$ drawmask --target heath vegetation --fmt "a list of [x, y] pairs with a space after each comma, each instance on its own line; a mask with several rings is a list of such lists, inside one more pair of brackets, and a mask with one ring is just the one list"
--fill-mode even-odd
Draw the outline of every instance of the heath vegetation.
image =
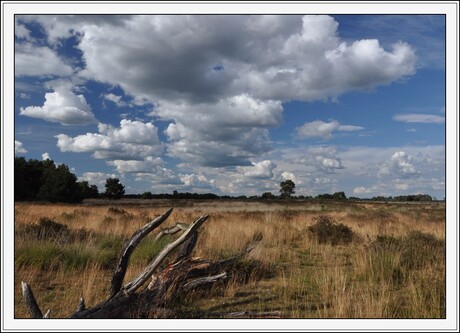
[[[169, 201], [153, 199], [137, 205], [126, 201], [114, 201], [98, 205], [19, 203], [15, 204], [15, 318], [29, 318], [28, 312], [21, 294], [21, 280], [32, 284], [35, 296], [43, 310], [51, 309], [52, 318], [67, 317], [74, 309], [82, 295], [88, 307], [106, 298], [109, 292], [110, 280], [123, 244], [133, 232], [171, 207], [176, 207], [165, 226], [173, 226], [177, 221], [189, 223], [204, 214], [209, 214], [209, 221], [199, 229], [198, 241], [192, 256], [212, 260], [228, 258], [242, 251], [255, 234], [262, 234], [262, 239], [254, 249], [234, 266], [227, 282], [215, 284], [212, 288], [188, 293], [177, 299], [175, 316], [182, 318], [214, 318], [241, 311], [278, 313], [280, 318], [446, 318], [445, 297], [445, 204], [440, 202], [402, 203], [343, 202], [331, 201], [318, 202], [286, 201], [259, 202], [214, 200], [210, 201]], [[174, 236], [166, 236], [155, 242], [155, 233], [143, 239], [134, 253], [125, 280], [135, 277]]]

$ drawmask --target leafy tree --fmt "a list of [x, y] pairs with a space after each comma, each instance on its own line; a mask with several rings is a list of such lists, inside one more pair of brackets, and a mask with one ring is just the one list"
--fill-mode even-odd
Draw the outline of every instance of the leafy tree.
[[275, 199], [275, 195], [274, 195], [270, 192], [266, 192], [262, 194], [261, 198], [263, 199], [267, 199], [267, 200], [271, 199]]
[[77, 182], [77, 178], [74, 174], [70, 172], [68, 166], [62, 164], [55, 167], [54, 163], [46, 165], [49, 160], [44, 161], [45, 167], [43, 174], [44, 182], [37, 195], [37, 199], [52, 202], [62, 202], [73, 203], [82, 201], [83, 195], [81, 189]]
[[280, 183], [280, 188], [281, 196], [284, 198], [290, 198], [291, 196], [291, 195], [295, 193], [294, 188], [295, 188], [295, 184], [292, 180], [288, 179]]
[[97, 186], [95, 185], [89, 185], [88, 181], [80, 181], [82, 182], [78, 182], [78, 184], [82, 193], [83, 198], [96, 198], [99, 196], [99, 192]]
[[108, 178], [107, 180], [106, 178], [105, 189], [105, 195], [110, 198], [113, 199], [120, 199], [125, 193], [124, 186], [123, 186], [118, 178]]
[[347, 199], [345, 193], [343, 192], [336, 192], [333, 194], [333, 198], [336, 200], [345, 200]]
[[27, 161], [24, 157], [15, 157], [14, 176], [14, 197], [16, 201], [25, 201], [36, 200], [37, 195], [40, 188], [43, 184], [43, 162], [36, 160], [31, 160]]
[[27, 160], [23, 157], [15, 157], [14, 178], [15, 185], [14, 192], [14, 197], [16, 201], [29, 201], [38, 200], [54, 202], [79, 202], [84, 198], [98, 196], [97, 186], [93, 185], [89, 186], [87, 182], [76, 182], [77, 178], [74, 174], [69, 171], [69, 167], [63, 164], [56, 166], [54, 162], [49, 159], [42, 161], [31, 159]]
[[334, 196], [330, 194], [326, 193], [325, 194], [321, 194], [317, 195], [317, 197], [315, 198], [323, 200], [324, 199], [330, 200], [334, 199]]
[[144, 192], [141, 197], [143, 198], [141, 199], [151, 199], [153, 198], [153, 194], [149, 191], [145, 192]]

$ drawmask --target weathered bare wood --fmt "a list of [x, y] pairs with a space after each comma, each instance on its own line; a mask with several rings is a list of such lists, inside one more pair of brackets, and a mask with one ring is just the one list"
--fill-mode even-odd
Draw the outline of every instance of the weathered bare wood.
[[43, 316], [42, 312], [39, 307], [34, 296], [31, 288], [28, 283], [22, 281], [21, 283], [22, 287], [22, 291], [24, 300], [28, 308], [30, 314], [32, 318], [43, 318]]
[[231, 319], [278, 319], [283, 318], [283, 312], [279, 311], [264, 311], [260, 312], [256, 311], [247, 311], [225, 312], [220, 312], [198, 311], [193, 311], [194, 318], [202, 317], [211, 319], [213, 318], [226, 319], [224, 318]]
[[155, 241], [157, 241], [161, 238], [166, 235], [171, 235], [176, 233], [182, 230], [184, 230], [183, 229], [176, 225], [177, 226], [169, 227], [165, 228], [161, 230], [155, 238]]
[[[208, 215], [202, 216], [189, 225], [179, 222], [173, 227], [163, 229], [157, 239], [166, 234], [171, 234], [183, 231], [181, 235], [174, 241], [165, 246], [146, 268], [143, 272], [130, 282], [121, 287], [131, 255], [137, 246], [144, 237], [162, 223], [171, 214], [172, 208], [164, 214], [146, 225], [138, 231], [126, 242], [120, 255], [120, 259], [112, 280], [110, 297], [106, 300], [87, 309], [82, 296], [75, 312], [69, 318], [108, 318], [171, 317], [174, 313], [174, 305], [179, 296], [190, 291], [221, 281], [228, 280], [229, 274], [228, 269], [234, 270], [234, 264], [238, 259], [252, 250], [261, 237], [255, 236], [243, 251], [234, 257], [218, 261], [210, 261], [198, 259], [192, 259], [190, 256], [197, 242], [199, 228], [207, 220]], [[43, 318], [49, 316], [49, 311], [43, 316], [27, 283], [23, 282], [23, 293], [32, 318]], [[180, 245], [178, 255], [163, 269], [158, 270], [163, 261]], [[137, 292], [150, 277], [151, 281], [146, 289]], [[255, 316], [251, 313], [245, 313], [242, 317]], [[263, 313], [257, 317], [264, 317]]]
[[214, 316], [218, 315], [219, 317], [226, 318], [282, 318], [282, 312], [278, 311], [259, 312], [251, 311], [239, 311], [241, 312], [221, 313], [215, 313], [211, 314]]
[[178, 238], [173, 242], [165, 246], [165, 247], [137, 278], [136, 278], [128, 284], [123, 287], [127, 294], [132, 294], [148, 280], [166, 257], [170, 253], [181, 244], [199, 228], [207, 219], [209, 215], [203, 215], [191, 224], [189, 228]]
[[51, 309], [48, 309], [46, 313], [43, 315], [43, 319], [49, 319], [50, 317], [50, 315]]
[[134, 250], [141, 240], [152, 231], [167, 219], [173, 210], [171, 207], [169, 210], [146, 225], [142, 228], [135, 232], [127, 242], [126, 242], [119, 260], [118, 265], [113, 275], [111, 284], [110, 293], [110, 297], [113, 297], [121, 288], [126, 272], [129, 260]]
[[82, 297], [80, 297], [79, 303], [77, 307], [76, 312], [80, 312], [85, 310], [86, 308], [85, 301], [84, 303], [84, 298]]
[[228, 278], [228, 274], [226, 272], [222, 272], [222, 273], [215, 275], [206, 277], [198, 278], [184, 284], [182, 288], [185, 292], [189, 291], [198, 287], [200, 287], [207, 284], [211, 284], [224, 280]]
[[189, 226], [190, 225], [182, 222], [177, 222], [175, 226], [163, 228], [158, 234], [155, 238], [155, 241], [157, 241], [162, 237], [166, 235], [171, 235], [176, 233], [182, 230], [186, 230]]
[[196, 245], [198, 237], [198, 230], [192, 233], [192, 234], [180, 247], [179, 252], [176, 258], [175, 257], [175, 261], [177, 261], [183, 258], [190, 256], [192, 252]]

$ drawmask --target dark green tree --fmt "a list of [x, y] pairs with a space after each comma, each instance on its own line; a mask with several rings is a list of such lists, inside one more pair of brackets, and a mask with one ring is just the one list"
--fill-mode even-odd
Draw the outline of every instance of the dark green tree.
[[87, 182], [76, 182], [77, 178], [74, 174], [69, 171], [69, 167], [63, 164], [56, 166], [53, 160], [48, 159], [43, 161], [32, 159], [27, 160], [23, 157], [16, 157], [14, 171], [14, 195], [15, 201], [31, 201], [38, 200], [54, 202], [78, 202], [87, 197], [94, 197], [98, 195], [97, 186], [93, 185], [89, 186]]
[[345, 193], [343, 192], [336, 192], [333, 194], [333, 198], [336, 200], [345, 200], [347, 199]]
[[77, 178], [74, 174], [70, 172], [68, 166], [61, 164], [55, 167], [54, 163], [48, 164], [49, 159], [44, 162], [45, 167], [43, 173], [43, 177], [44, 181], [38, 192], [37, 197], [38, 200], [53, 202], [62, 202], [71, 203], [80, 202], [83, 197], [80, 187], [77, 182]]
[[281, 197], [286, 198], [290, 198], [293, 193], [294, 195], [295, 191], [295, 184], [292, 180], [288, 179], [280, 183], [280, 187]]
[[107, 180], [106, 178], [105, 189], [105, 194], [108, 198], [115, 199], [120, 199], [125, 193], [124, 186], [123, 186], [118, 178], [108, 178]]
[[153, 194], [149, 191], [145, 192], [144, 192], [141, 197], [143, 198], [141, 199], [151, 199], [153, 198]]
[[96, 198], [99, 196], [99, 192], [97, 186], [95, 185], [89, 185], [88, 181], [80, 181], [82, 182], [78, 182], [78, 184], [82, 193], [83, 198]]
[[267, 200], [274, 199], [276, 198], [275, 195], [274, 195], [270, 192], [264, 192], [261, 197], [262, 199]]
[[14, 199], [17, 201], [25, 201], [36, 200], [37, 195], [40, 188], [43, 184], [43, 171], [44, 167], [42, 161], [34, 160], [27, 160], [23, 157], [15, 157], [14, 176]]

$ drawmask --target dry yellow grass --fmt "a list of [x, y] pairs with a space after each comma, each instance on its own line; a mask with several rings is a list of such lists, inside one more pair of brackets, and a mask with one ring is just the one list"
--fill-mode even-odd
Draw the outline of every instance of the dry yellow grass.
[[[444, 293], [445, 295], [445, 258], [424, 264], [423, 269], [414, 269], [403, 265], [398, 247], [389, 255], [372, 249], [372, 245], [383, 236], [404, 240], [414, 231], [419, 231], [441, 241], [445, 241], [445, 214], [443, 204], [434, 204], [312, 203], [210, 202], [197, 201], [186, 205], [178, 205], [164, 226], [173, 225], [176, 221], [191, 222], [203, 214], [209, 214], [210, 218], [200, 230], [198, 243], [193, 255], [208, 259], [218, 259], [231, 256], [243, 250], [256, 232], [263, 233], [263, 239], [246, 260], [257, 264], [258, 269], [252, 270], [246, 284], [234, 278], [225, 288], [217, 288], [202, 298], [185, 299], [180, 306], [192, 316], [195, 310], [217, 312], [248, 310], [259, 311], [282, 311], [285, 318], [440, 318], [445, 316]], [[53, 318], [69, 316], [76, 307], [79, 297], [83, 296], [88, 307], [105, 298], [111, 277], [111, 266], [102, 260], [93, 260], [91, 254], [100, 250], [101, 242], [114, 246], [130, 236], [137, 229], [175, 204], [175, 202], [137, 206], [115, 202], [110, 205], [87, 206], [83, 205], [52, 205], [21, 203], [15, 204], [16, 256], [34, 245], [19, 232], [27, 225], [37, 223], [43, 218], [50, 219], [75, 231], [85, 230], [87, 236], [82, 243], [74, 244], [80, 252], [90, 249], [85, 264], [76, 263], [72, 268], [56, 262], [51, 270], [45, 267], [20, 265], [17, 257], [15, 272], [15, 314], [17, 318], [29, 317], [20, 293], [20, 281], [24, 280], [30, 283], [43, 310], [51, 308]], [[357, 239], [350, 244], [334, 246], [320, 243], [308, 237], [307, 229], [318, 215], [324, 215], [351, 228]], [[140, 256], [129, 270], [126, 279], [134, 276], [149, 260]], [[45, 241], [37, 241], [36, 246], [50, 246]], [[397, 276], [399, 280], [388, 280], [388, 276]], [[116, 257], [120, 249], [114, 250], [110, 247]], [[435, 281], [426, 289], [428, 281]], [[107, 251], [100, 254], [107, 256]]]

